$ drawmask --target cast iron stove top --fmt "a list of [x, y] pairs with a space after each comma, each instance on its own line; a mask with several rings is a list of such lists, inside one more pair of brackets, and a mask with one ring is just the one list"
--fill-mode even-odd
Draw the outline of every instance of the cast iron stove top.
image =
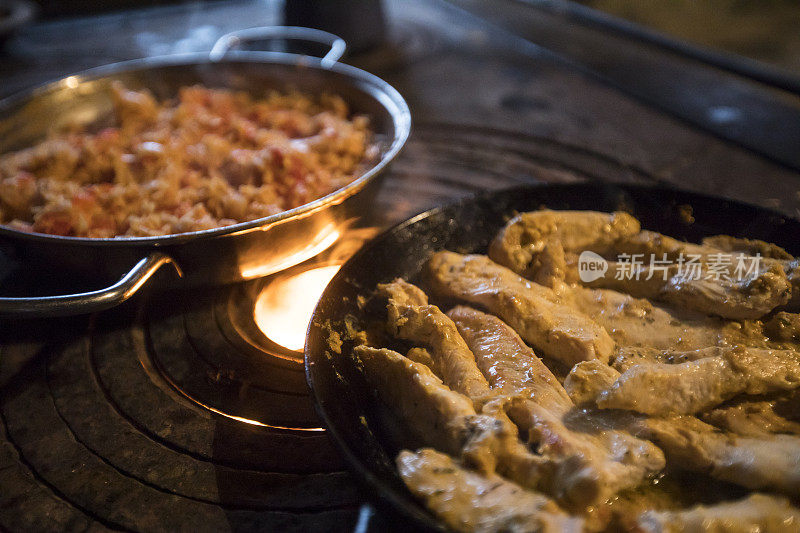
[[[214, 289], [138, 296], [118, 309], [88, 317], [27, 321], [0, 321], [0, 511], [0, 525], [12, 531], [81, 530], [240, 530], [353, 530], [360, 525], [381, 530], [394, 519], [373, 511], [320, 426], [305, 384], [301, 354], [277, 346], [260, 331], [254, 316], [255, 301], [271, 277]], [[655, 178], [611, 158], [548, 139], [508, 133], [501, 130], [436, 123], [418, 123], [407, 148], [386, 177], [373, 213], [364, 214], [365, 227], [384, 227], [430, 207], [478, 192], [526, 183], [589, 180], [656, 182]]]

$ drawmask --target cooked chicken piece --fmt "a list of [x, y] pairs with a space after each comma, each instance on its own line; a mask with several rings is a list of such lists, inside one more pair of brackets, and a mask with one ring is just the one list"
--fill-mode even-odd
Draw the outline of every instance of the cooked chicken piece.
[[644, 230], [637, 234], [619, 239], [615, 244], [614, 253], [641, 254], [656, 254], [660, 259], [665, 253], [670, 260], [677, 260], [680, 254], [689, 255], [700, 255], [703, 261], [710, 255], [722, 252], [752, 256], [760, 255], [763, 259], [788, 260], [795, 259], [791, 255], [779, 246], [759, 240], [739, 238], [726, 235], [719, 235], [703, 238], [700, 244], [686, 242], [655, 232]]
[[780, 390], [790, 390], [800, 387], [800, 352], [789, 350], [774, 350], [740, 347], [722, 349], [720, 356], [703, 358], [678, 364], [653, 363], [636, 365], [626, 370], [609, 389], [602, 392], [597, 400], [597, 406], [606, 409], [626, 409], [657, 416], [697, 413], [715, 406], [739, 394], [760, 394]]
[[464, 255], [443, 251], [433, 255], [428, 265], [436, 288], [451, 297], [458, 298], [483, 306], [500, 317], [511, 326], [528, 342], [548, 356], [570, 365], [583, 360], [598, 359], [606, 361], [613, 350], [613, 342], [606, 331], [587, 316], [558, 302], [561, 298], [554, 290], [528, 281], [481, 255]]
[[474, 401], [478, 401], [489, 393], [489, 385], [477, 367], [473, 355], [458, 333], [454, 324], [438, 307], [428, 304], [427, 296], [421, 289], [400, 279], [391, 283], [378, 286], [378, 292], [388, 297], [388, 319], [390, 329], [400, 338], [426, 345], [429, 349], [437, 371], [441, 373], [442, 380], [452, 389], [465, 395]]
[[795, 391], [791, 394], [766, 400], [755, 400], [744, 398], [730, 405], [720, 407], [702, 415], [703, 420], [720, 428], [743, 436], [762, 436], [772, 434], [791, 434], [800, 436], [800, 391]]
[[[392, 312], [392, 306], [397, 307], [425, 306], [429, 304], [427, 294], [420, 288], [400, 278], [396, 278], [393, 282], [386, 284], [379, 284], [377, 292], [388, 298], [390, 301], [389, 311]], [[399, 309], [395, 311], [399, 313]]]
[[[618, 349], [610, 358], [610, 366], [620, 373], [624, 372], [634, 366], [642, 364], [663, 363], [670, 362], [669, 358], [670, 350], [666, 350], [643, 346], [627, 346]], [[608, 388], [614, 383], [610, 383]]]
[[[651, 231], [638, 231], [639, 223], [628, 215], [616, 213], [538, 211], [517, 216], [503, 228], [492, 243], [489, 254], [492, 259], [524, 277], [551, 287], [555, 280], [579, 281], [577, 255], [584, 251], [592, 251], [614, 260], [623, 254], [639, 257], [642, 263], [635, 278], [625, 274], [634, 266], [611, 261], [605, 275], [586, 284], [591, 287], [616, 290], [636, 297], [662, 301], [706, 313], [737, 320], [758, 318], [787, 303], [796, 291], [795, 299], [800, 303], [800, 264], [783, 250], [759, 241], [750, 241], [723, 236], [707, 239], [703, 245], [688, 243]], [[756, 259], [751, 254], [762, 252], [772, 257], [763, 257], [758, 263], [757, 275], [734, 276], [737, 266], [734, 254]], [[723, 260], [724, 255], [732, 264], [727, 267], [732, 281], [710, 270], [709, 264]], [[687, 261], [693, 256], [698, 259], [699, 272], [678, 267], [678, 260]], [[649, 262], [651, 258], [672, 263], [651, 271]]]
[[692, 255], [706, 256], [706, 254], [720, 251], [704, 246], [679, 240], [657, 232], [647, 230], [643, 230], [635, 235], [622, 237], [616, 242], [612, 252], [615, 256], [621, 254], [641, 254], [649, 258], [651, 253], [661, 260], [664, 256], [671, 261], [677, 261], [682, 253], [685, 257]]
[[369, 384], [378, 391], [380, 400], [389, 407], [418, 442], [464, 458], [484, 472], [498, 471], [531, 487], [536, 487], [542, 478], [551, 479], [553, 467], [546, 461], [530, 453], [519, 440], [516, 428], [501, 412], [499, 417], [476, 413], [472, 403], [468, 398], [451, 390], [423, 364], [416, 363], [392, 350], [362, 346], [355, 347], [354, 353], [363, 366], [364, 374]]
[[677, 265], [668, 266], [666, 272], [653, 271], [647, 266], [638, 269], [638, 275], [628, 276], [627, 272], [630, 267], [622, 263], [610, 262], [606, 275], [586, 284], [590, 287], [610, 289], [629, 294], [638, 298], [646, 298], [711, 315], [737, 320], [759, 318], [788, 302], [792, 293], [792, 287], [782, 266], [773, 262], [758, 271], [758, 275], [739, 278], [733, 277], [732, 265], [729, 280], [709, 272], [707, 265], [701, 265], [699, 273], [681, 271]]
[[800, 438], [786, 435], [776, 435], [760, 438], [745, 437], [721, 431], [691, 416], [685, 416], [668, 419], [648, 418], [638, 423], [638, 427], [644, 436], [655, 441], [666, 454], [669, 464], [681, 469], [706, 473], [713, 477], [753, 489], [775, 490], [791, 495], [800, 494]]
[[406, 357], [413, 361], [424, 365], [431, 369], [436, 376], [440, 375], [441, 373], [427, 348], [414, 347], [407, 352]]
[[787, 276], [791, 289], [790, 299], [784, 306], [795, 311], [800, 305], [800, 262], [789, 254], [783, 249], [773, 244], [762, 241], [738, 238], [724, 235], [719, 235], [703, 239], [702, 245], [688, 245], [684, 248], [677, 248], [673, 246], [663, 246], [660, 251], [668, 252], [671, 260], [677, 259], [679, 253], [700, 255], [702, 261], [707, 261], [710, 255], [722, 252], [735, 255], [754, 256], [760, 256], [759, 271], [765, 271], [776, 266], [780, 266]]
[[448, 313], [473, 355], [480, 371], [486, 376], [494, 394], [505, 396], [515, 395], [527, 390], [534, 391], [539, 402], [548, 405], [556, 405], [568, 408], [572, 403], [568, 395], [556, 378], [548, 368], [524, 342], [514, 330], [498, 318], [466, 306], [457, 306]]
[[756, 334], [743, 328], [752, 324], [727, 323], [720, 319], [669, 307], [655, 305], [645, 299], [636, 298], [613, 290], [591, 289], [579, 286], [564, 288], [562, 301], [571, 308], [592, 317], [592, 320], [604, 328], [619, 347], [650, 347], [655, 349], [690, 350], [723, 344], [742, 343], [752, 345], [759, 340]]
[[564, 382], [564, 388], [575, 404], [593, 403], [601, 392], [611, 387], [620, 375], [620, 371], [598, 360], [580, 362], [573, 367]]
[[567, 275], [570, 271], [570, 265], [567, 264], [567, 256], [560, 242], [556, 241], [551, 241], [544, 245], [542, 251], [535, 255], [526, 271], [524, 277], [538, 284], [554, 289], [556, 289], [567, 280]]
[[791, 260], [795, 258], [782, 248], [772, 243], [754, 239], [738, 238], [726, 235], [717, 235], [702, 239], [701, 244], [703, 246], [734, 254], [743, 254], [751, 256], [759, 255], [763, 258], [783, 260]]
[[459, 455], [466, 438], [466, 418], [477, 415], [473, 405], [468, 398], [449, 389], [441, 381], [427, 366], [414, 362], [391, 350], [373, 348], [361, 345], [354, 348], [354, 354], [363, 367], [365, 377], [372, 387], [379, 392], [380, 399], [391, 408], [401, 421], [410, 421], [408, 428], [418, 441], [455, 455]]
[[647, 511], [640, 516], [638, 525], [644, 533], [793, 533], [800, 531], [800, 509], [794, 508], [786, 498], [760, 494], [753, 494], [748, 497], [738, 501], [722, 503], [710, 506], [696, 506], [690, 509], [679, 511]]
[[520, 214], [507, 223], [490, 245], [489, 256], [495, 261], [526, 277], [537, 271], [543, 262], [553, 262], [540, 256], [549, 243], [556, 242], [560, 244], [563, 251], [578, 252], [589, 249], [602, 252], [611, 249], [616, 241], [623, 237], [635, 235], [640, 231], [639, 221], [624, 212], [606, 213], [587, 211], [560, 211], [542, 210]]
[[624, 372], [636, 365], [657, 363], [662, 364], [678, 364], [710, 357], [721, 357], [728, 348], [720, 346], [711, 347], [685, 351], [677, 350], [663, 350], [647, 347], [627, 347], [619, 349], [612, 357], [611, 364], [617, 371]]
[[791, 295], [791, 286], [782, 267], [778, 265], [772, 265], [767, 270], [759, 272], [758, 276], [751, 278], [725, 280], [693, 279], [689, 276], [675, 275], [663, 286], [660, 293], [655, 299], [666, 301], [675, 305], [692, 309], [708, 314], [736, 320], [760, 318], [778, 307], [787, 303]]
[[550, 499], [541, 494], [529, 491], [496, 475], [482, 475], [465, 468], [450, 457], [431, 449], [423, 449], [416, 452], [402, 451], [396, 460], [399, 473], [412, 493], [425, 502], [426, 507], [453, 530], [467, 532], [578, 532], [582, 531], [582, 520], [568, 516]]
[[[581, 506], [604, 501], [620, 490], [635, 486], [664, 467], [663, 454], [654, 446], [625, 432], [605, 428], [592, 422], [587, 414], [580, 430], [566, 427], [566, 419], [574, 420], [573, 414], [577, 410], [565, 390], [550, 371], [523, 341], [516, 332], [498, 318], [467, 307], [457, 307], [449, 313], [474, 355], [479, 367], [489, 379], [492, 389], [505, 396], [503, 402], [510, 416], [529, 436], [529, 442], [536, 445], [542, 456], [585, 465], [574, 479], [565, 479], [557, 497], [577, 506]], [[582, 490], [577, 490], [573, 484], [578, 484]]]
[[783, 312], [779, 312], [764, 323], [764, 333], [772, 340], [776, 342], [784, 342], [797, 343], [800, 339], [800, 314], [796, 313]]
[[606, 501], [622, 490], [639, 486], [662, 470], [665, 465], [664, 453], [657, 447], [625, 431], [609, 427], [608, 420], [601, 416], [595, 417], [573, 408], [562, 414], [542, 406], [531, 399], [519, 396], [508, 399], [504, 407], [508, 416], [519, 428], [520, 433], [528, 436], [527, 442], [537, 445], [537, 452], [545, 457], [551, 457], [584, 466], [572, 469], [573, 475], [554, 485], [563, 491], [550, 493], [573, 508], [579, 509]]
[[789, 301], [786, 303], [785, 308], [790, 311], [798, 311], [800, 308], [800, 259], [794, 259], [783, 263], [783, 268], [787, 275], [787, 278], [792, 288], [792, 293]]

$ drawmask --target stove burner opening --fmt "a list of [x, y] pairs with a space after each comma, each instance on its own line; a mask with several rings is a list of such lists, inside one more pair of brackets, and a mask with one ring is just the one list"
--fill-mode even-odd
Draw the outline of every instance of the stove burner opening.
[[245, 424], [298, 432], [323, 432], [306, 384], [302, 351], [308, 323], [322, 292], [341, 265], [378, 231], [373, 227], [339, 227], [342, 235], [333, 246], [305, 262], [269, 276], [166, 298], [157, 297], [145, 302], [140, 311], [141, 334], [137, 350], [141, 364], [152, 379], [179, 401]]
[[341, 264], [329, 264], [322, 266], [314, 266], [299, 273], [289, 273], [277, 274], [263, 289], [257, 298], [255, 306], [255, 323], [268, 339], [285, 348], [297, 352], [302, 352], [304, 347], [306, 331], [314, 309], [326, 286], [340, 268]]

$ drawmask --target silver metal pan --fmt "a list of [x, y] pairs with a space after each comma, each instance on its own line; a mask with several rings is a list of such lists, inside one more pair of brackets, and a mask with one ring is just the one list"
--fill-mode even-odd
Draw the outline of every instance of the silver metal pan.
[[[119, 281], [103, 289], [85, 293], [44, 297], [0, 298], [0, 315], [45, 316], [77, 314], [106, 309], [124, 301], [140, 288], [161, 265], [172, 263], [183, 276], [175, 285], [190, 286], [219, 284], [267, 275], [312, 257], [334, 242], [345, 224], [357, 218], [369, 202], [377, 180], [404, 144], [410, 132], [410, 112], [402, 96], [386, 82], [362, 70], [337, 62], [346, 48], [343, 40], [324, 31], [291, 27], [267, 27], [234, 32], [220, 39], [209, 54], [193, 54], [141, 59], [105, 66], [70, 76], [0, 102], [0, 153], [27, 147], [44, 139], [48, 132], [70, 123], [90, 124], [100, 121], [112, 111], [111, 84], [117, 79], [132, 89], [149, 88], [157, 98], [173, 98], [182, 86], [197, 84], [248, 91], [256, 97], [272, 90], [294, 89], [311, 93], [329, 92], [341, 95], [355, 113], [368, 115], [381, 147], [378, 162], [350, 184], [306, 205], [268, 217], [215, 229], [157, 237], [103, 239], [81, 238], [28, 233], [0, 226], [0, 246], [24, 265], [43, 265], [57, 277], [77, 276]], [[322, 58], [279, 52], [234, 51], [241, 43], [275, 38], [314, 41], [330, 46], [330, 51]], [[163, 289], [167, 289], [167, 275], [154, 280]]]

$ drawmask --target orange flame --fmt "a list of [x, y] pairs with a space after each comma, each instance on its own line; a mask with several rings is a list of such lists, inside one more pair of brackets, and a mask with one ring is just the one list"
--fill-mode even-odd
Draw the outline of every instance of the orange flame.
[[279, 275], [269, 283], [259, 295], [255, 307], [255, 321], [260, 330], [272, 341], [290, 350], [302, 351], [304, 347], [306, 331], [314, 309], [324, 289], [341, 266], [337, 264], [317, 267], [292, 275]]

